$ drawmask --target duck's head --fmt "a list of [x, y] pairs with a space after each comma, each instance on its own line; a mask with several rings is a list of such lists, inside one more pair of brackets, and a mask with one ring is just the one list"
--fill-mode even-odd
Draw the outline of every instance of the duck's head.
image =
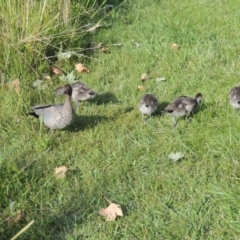
[[197, 104], [201, 104], [202, 100], [202, 96], [203, 97], [201, 93], [198, 93], [196, 94], [194, 99], [199, 103]]
[[71, 97], [72, 93], [72, 88], [70, 84], [65, 84], [64, 86], [60, 87], [59, 87], [56, 89], [55, 90], [56, 95], [62, 94], [67, 95]]

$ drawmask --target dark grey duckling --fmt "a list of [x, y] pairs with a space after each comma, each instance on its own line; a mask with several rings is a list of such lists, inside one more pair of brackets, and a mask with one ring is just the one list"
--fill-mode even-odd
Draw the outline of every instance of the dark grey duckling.
[[144, 121], [144, 114], [150, 115], [151, 118], [152, 113], [153, 113], [157, 110], [158, 106], [158, 101], [156, 97], [154, 95], [150, 94], [146, 94], [142, 96], [138, 105], [138, 107], [142, 114], [142, 118]]
[[239, 85], [231, 89], [229, 93], [229, 100], [231, 105], [235, 110], [240, 108], [240, 83]]
[[172, 122], [175, 127], [177, 123], [176, 121], [175, 123], [175, 117], [179, 117], [188, 116], [198, 108], [198, 107], [201, 103], [202, 99], [202, 95], [201, 93], [197, 93], [194, 98], [189, 97], [185, 96], [181, 96], [177, 98], [172, 102], [168, 104], [169, 105], [165, 108], [165, 112], [170, 113], [172, 116]]

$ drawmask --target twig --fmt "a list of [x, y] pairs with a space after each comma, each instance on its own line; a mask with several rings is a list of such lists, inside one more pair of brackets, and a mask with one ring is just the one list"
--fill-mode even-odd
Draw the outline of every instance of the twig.
[[33, 220], [29, 223], [23, 228], [15, 235], [13, 235], [15, 236], [10, 239], [13, 240], [14, 240], [29, 228], [34, 222], [34, 220]]

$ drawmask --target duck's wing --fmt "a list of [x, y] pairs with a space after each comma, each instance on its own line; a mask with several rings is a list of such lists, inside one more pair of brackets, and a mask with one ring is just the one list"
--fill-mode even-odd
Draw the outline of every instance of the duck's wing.
[[185, 107], [189, 105], [194, 105], [195, 104], [195, 100], [193, 98], [185, 96], [182, 96], [178, 99], [177, 104], [181, 104]]
[[33, 106], [32, 109], [34, 113], [38, 116], [49, 114], [54, 114], [58, 115], [57, 114], [61, 109], [63, 105], [64, 104], [56, 104], [54, 105], [41, 105]]
[[165, 111], [170, 112], [171, 112], [184, 109], [186, 104], [188, 103], [188, 99], [186, 98], [189, 98], [185, 96], [181, 96], [175, 99], [174, 100], [173, 102], [169, 103], [165, 109]]
[[165, 109], [166, 112], [170, 113], [174, 113], [175, 115], [182, 116], [187, 115], [191, 112], [195, 105], [195, 100], [189, 97], [185, 96], [181, 96], [177, 98], [173, 101], [174, 102], [169, 103]]

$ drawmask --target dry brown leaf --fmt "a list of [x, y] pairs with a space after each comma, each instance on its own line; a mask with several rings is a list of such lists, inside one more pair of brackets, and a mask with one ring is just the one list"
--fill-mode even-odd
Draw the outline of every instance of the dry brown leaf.
[[50, 76], [46, 74], [43, 75], [44, 79], [49, 80], [51, 80], [51, 76]]
[[180, 46], [179, 44], [175, 43], [174, 42], [171, 46], [171, 47], [173, 50], [177, 50]]
[[9, 217], [5, 220], [9, 223], [7, 224], [15, 224], [19, 222], [24, 216], [25, 214], [24, 210], [22, 210], [18, 212], [16, 216], [12, 217]]
[[56, 67], [52, 67], [53, 74], [54, 73], [57, 75], [62, 75], [63, 73], [60, 69]]
[[140, 91], [145, 91], [145, 90], [144, 86], [140, 85], [137, 87]]
[[86, 32], [94, 33], [98, 27], [99, 28], [101, 26], [100, 21], [98, 22], [93, 26], [87, 29]]
[[109, 205], [107, 208], [102, 208], [99, 210], [99, 214], [105, 217], [106, 217], [107, 222], [108, 221], [113, 221], [115, 220], [117, 216], [119, 216], [123, 217], [123, 213], [120, 205], [115, 203], [113, 203], [109, 201], [110, 204]]
[[84, 67], [84, 65], [80, 63], [76, 63], [75, 66], [76, 71], [80, 73], [85, 73], [83, 72], [88, 73], [90, 72], [88, 68]]
[[149, 78], [148, 77], [144, 72], [141, 77], [142, 82], [143, 81], [145, 81]]
[[109, 53], [111, 51], [109, 50], [111, 49], [104, 47], [99, 50], [99, 51], [103, 53]]
[[13, 87], [17, 94], [19, 94], [20, 88], [20, 82], [18, 78], [17, 78], [11, 82], [12, 87]]
[[141, 44], [133, 40], [132, 41], [132, 45], [135, 47], [140, 47], [141, 45]]
[[62, 166], [60, 167], [56, 167], [55, 170], [56, 178], [64, 178], [66, 175], [66, 173], [68, 169], [66, 166]]
[[87, 50], [92, 50], [90, 51], [96, 52], [100, 50], [100, 48], [102, 48], [103, 47], [101, 41], [100, 43], [94, 42], [90, 42], [87, 47]]

